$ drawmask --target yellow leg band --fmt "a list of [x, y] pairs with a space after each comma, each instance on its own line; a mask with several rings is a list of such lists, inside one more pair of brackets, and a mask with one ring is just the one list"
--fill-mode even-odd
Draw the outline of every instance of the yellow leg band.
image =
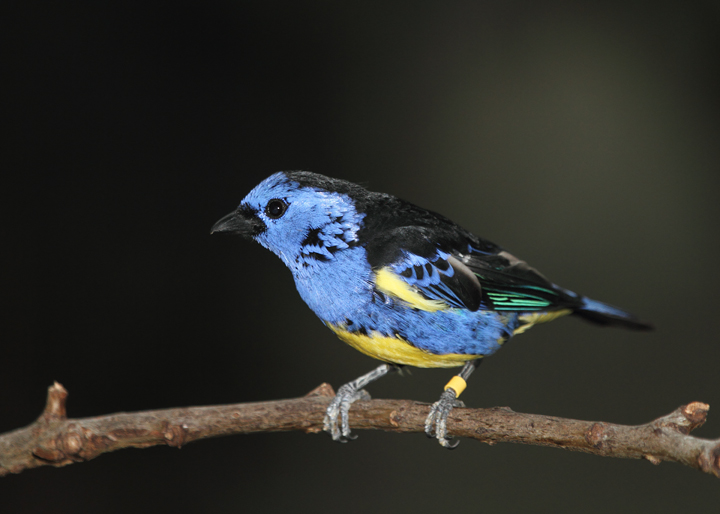
[[466, 381], [461, 377], [456, 375], [448, 382], [444, 389], [446, 390], [450, 388], [454, 390], [456, 394], [456, 398], [460, 396], [460, 395], [465, 389], [467, 385]]

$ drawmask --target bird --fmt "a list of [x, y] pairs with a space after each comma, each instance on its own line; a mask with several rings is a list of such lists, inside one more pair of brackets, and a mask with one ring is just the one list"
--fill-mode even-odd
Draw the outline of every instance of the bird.
[[426, 417], [425, 432], [446, 448], [454, 448], [459, 442], [448, 436], [447, 419], [453, 408], [464, 406], [458, 398], [467, 386], [467, 380], [484, 358], [496, 352], [506, 341], [536, 325], [570, 314], [598, 324], [647, 331], [653, 327], [626, 311], [557, 286], [532, 267], [499, 246], [477, 236], [447, 218], [389, 194], [373, 192], [357, 184], [307, 171], [285, 171], [272, 174], [248, 193], [235, 210], [218, 220], [210, 233], [232, 233], [252, 239], [278, 256], [291, 272], [300, 296], [321, 321], [345, 343], [383, 364], [339, 388], [324, 415], [324, 429], [336, 441], [345, 442], [356, 437], [350, 430], [348, 415], [352, 402], [370, 397], [364, 388], [370, 383], [405, 366], [428, 368], [462, 368], [451, 378]]

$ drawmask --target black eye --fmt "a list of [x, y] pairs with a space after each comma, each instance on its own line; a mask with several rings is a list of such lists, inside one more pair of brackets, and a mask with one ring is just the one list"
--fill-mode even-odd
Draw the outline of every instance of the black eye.
[[265, 212], [268, 217], [272, 219], [278, 219], [286, 212], [288, 205], [286, 202], [280, 199], [274, 199], [269, 201], [265, 209]]

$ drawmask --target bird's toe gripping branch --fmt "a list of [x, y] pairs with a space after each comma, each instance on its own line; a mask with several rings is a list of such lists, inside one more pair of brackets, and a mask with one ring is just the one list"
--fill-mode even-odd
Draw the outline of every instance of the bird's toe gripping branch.
[[460, 441], [451, 442], [452, 438], [447, 437], [447, 419], [450, 412], [454, 407], [465, 407], [464, 403], [456, 398], [464, 389], [466, 384], [464, 379], [456, 375], [447, 385], [439, 400], [434, 403], [425, 422], [425, 433], [432, 438], [436, 438], [443, 447], [450, 449], [456, 448]]
[[464, 403], [457, 399], [467, 386], [467, 380], [477, 366], [483, 362], [481, 358], [474, 361], [467, 361], [460, 373], [452, 378], [445, 386], [445, 390], [441, 395], [439, 400], [434, 403], [425, 422], [425, 433], [432, 438], [436, 438], [441, 445], [446, 448], [451, 449], [455, 448], [459, 443], [457, 442], [452, 443], [450, 438], [447, 435], [447, 419], [449, 414], [454, 407], [465, 407]]
[[372, 398], [369, 393], [363, 389], [357, 390], [351, 382], [341, 387], [327, 409], [324, 419], [324, 425], [323, 429], [332, 436], [333, 440], [340, 442], [346, 442], [357, 437], [351, 434], [349, 423], [349, 411], [351, 404], [357, 400], [368, 400]]
[[349, 410], [352, 403], [358, 400], [368, 400], [372, 397], [362, 388], [384, 375], [397, 368], [388, 364], [382, 364], [377, 368], [353, 381], [341, 386], [326, 411], [323, 430], [329, 433], [335, 441], [342, 442], [346, 442], [357, 437], [352, 435], [349, 425]]

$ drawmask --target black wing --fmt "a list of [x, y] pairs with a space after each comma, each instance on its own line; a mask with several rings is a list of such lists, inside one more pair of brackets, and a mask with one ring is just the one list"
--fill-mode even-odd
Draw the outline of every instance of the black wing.
[[301, 184], [347, 195], [353, 199], [358, 213], [365, 214], [363, 226], [358, 232], [358, 243], [366, 248], [368, 260], [376, 272], [376, 279], [384, 276], [386, 285], [404, 295], [409, 302], [431, 310], [453, 306], [476, 310], [512, 311], [525, 312], [528, 319], [539, 320], [534, 314], [549, 313], [548, 321], [554, 312], [568, 309], [587, 320], [601, 324], [618, 325], [636, 329], [650, 329], [650, 325], [621, 309], [583, 297], [559, 287], [549, 281], [538, 272], [493, 243], [480, 239], [443, 216], [387, 194], [371, 192], [355, 184], [306, 172], [288, 172], [288, 176]]
[[442, 300], [450, 306], [467, 308], [472, 311], [481, 310], [528, 312], [578, 308], [582, 305], [579, 297], [556, 286], [543, 277], [540, 273], [494, 244], [478, 238], [444, 218], [438, 218], [434, 226], [403, 226], [380, 232], [367, 243], [368, 258], [374, 270], [389, 269], [425, 297], [432, 300]]

